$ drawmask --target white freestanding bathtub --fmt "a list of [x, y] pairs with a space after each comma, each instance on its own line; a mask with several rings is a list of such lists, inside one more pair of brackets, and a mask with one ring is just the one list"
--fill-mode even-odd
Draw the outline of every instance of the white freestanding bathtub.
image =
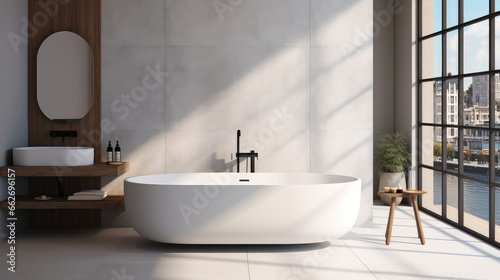
[[295, 244], [321, 242], [337, 239], [349, 231], [353, 226], [357, 218], [360, 205], [361, 182], [359, 178], [339, 175], [296, 173], [185, 173], [181, 174], [163, 174], [132, 177], [125, 180], [124, 193], [126, 212], [135, 230], [144, 237], [154, 241], [169, 243], [190, 244]]

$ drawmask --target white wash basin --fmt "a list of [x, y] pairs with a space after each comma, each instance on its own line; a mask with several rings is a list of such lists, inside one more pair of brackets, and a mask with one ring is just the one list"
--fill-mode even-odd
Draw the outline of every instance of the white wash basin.
[[43, 147], [22, 147], [13, 149], [13, 157], [14, 165], [19, 166], [81, 166], [92, 165], [94, 160], [94, 148], [88, 147], [73, 147], [51, 146], [45, 146]]

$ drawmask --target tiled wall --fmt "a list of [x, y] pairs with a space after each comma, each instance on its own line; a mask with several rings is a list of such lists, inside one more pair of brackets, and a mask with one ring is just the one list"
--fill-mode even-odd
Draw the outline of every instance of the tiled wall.
[[[102, 0], [102, 90], [103, 150], [109, 140], [121, 140], [123, 160], [131, 162], [131, 171], [118, 178], [103, 178], [104, 189], [117, 194], [123, 193], [123, 180], [129, 176], [158, 173], [218, 171], [235, 171], [235, 162], [230, 156], [236, 152], [236, 130], [242, 129], [242, 151], [255, 150], [260, 154], [256, 166], [258, 172], [323, 172], [360, 176], [364, 185], [358, 224], [370, 224], [372, 214], [373, 84], [372, 0], [309, 0]], [[103, 212], [103, 223], [108, 226], [127, 224], [123, 209]]]

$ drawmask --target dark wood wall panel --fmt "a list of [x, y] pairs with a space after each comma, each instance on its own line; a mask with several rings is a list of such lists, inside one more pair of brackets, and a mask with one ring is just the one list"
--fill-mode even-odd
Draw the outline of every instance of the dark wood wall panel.
[[[57, 146], [90, 146], [95, 147], [95, 162], [100, 162], [101, 141], [100, 136], [101, 108], [101, 40], [100, 30], [101, 4], [100, 0], [72, 0], [65, 4], [59, 4], [57, 13], [52, 17], [48, 17], [48, 23], [44, 25], [35, 24], [40, 21], [34, 20], [34, 15], [45, 12], [38, 2], [48, 2], [39, 0], [29, 0], [29, 17], [33, 30], [28, 42], [28, 104], [29, 116], [28, 121], [29, 131], [28, 135], [29, 139], [28, 144], [32, 146], [44, 145]], [[36, 95], [36, 83], [37, 53], [40, 46], [45, 39], [52, 34], [61, 31], [70, 31], [78, 34], [85, 39], [92, 49], [94, 57], [94, 98], [92, 107], [88, 114], [81, 120], [75, 123], [67, 124], [53, 122], [44, 115], [38, 105]], [[65, 139], [65, 143], [61, 143], [61, 138], [54, 139], [48, 134], [52, 130], [78, 130], [78, 137]]]
[[[101, 116], [101, 0], [75, 0], [53, 1], [29, 0], [28, 11], [28, 17], [30, 24], [28, 39], [28, 146], [81, 146], [94, 147], [94, 163], [101, 162], [101, 132], [100, 128]], [[52, 34], [61, 31], [70, 31], [78, 34], [87, 41], [93, 51], [94, 59], [94, 96], [92, 108], [84, 118], [76, 122], [67, 124], [54, 122], [48, 119], [42, 112], [37, 103], [37, 53], [40, 46], [45, 39]], [[91, 227], [100, 226], [100, 210], [30, 210], [29, 218], [31, 227]], [[65, 195], [69, 195], [79, 190], [88, 189], [101, 189], [100, 177], [77, 177], [65, 180]], [[56, 195], [55, 177], [45, 178], [34, 177], [29, 179], [29, 195], [36, 196], [43, 194]], [[49, 133], [53, 130], [78, 131], [78, 137], [65, 139], [63, 144], [61, 138], [52, 138]], [[48, 2], [57, 3], [57, 9], [47, 13], [40, 3]], [[38, 20], [34, 17], [38, 15]]]

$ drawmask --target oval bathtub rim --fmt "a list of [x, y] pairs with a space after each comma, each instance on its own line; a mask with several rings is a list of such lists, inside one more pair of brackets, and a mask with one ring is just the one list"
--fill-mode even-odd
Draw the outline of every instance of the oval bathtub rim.
[[[293, 175], [312, 175], [310, 176], [318, 175], [338, 177], [346, 178], [347, 179], [352, 179], [339, 182], [317, 183], [307, 183], [313, 185], [339, 185], [357, 182], [362, 182], [361, 178], [356, 176], [350, 175], [327, 173], [322, 173], [316, 172], [312, 173], [306, 172], [288, 172], [284, 173], [276, 172], [265, 172], [247, 173], [225, 172], [187, 172], [183, 173], [164, 173], [146, 174], [133, 176], [125, 178], [123, 182], [135, 184], [159, 185], [170, 185], [168, 181], [155, 183], [143, 181], [137, 181], [137, 179], [149, 177], [154, 176], [179, 176], [192, 174], [199, 175], [211, 175], [215, 174], [240, 175], [243, 177], [248, 176], [259, 176], [256, 174], [271, 175], [275, 174], [278, 175], [284, 175], [288, 174]], [[260, 185], [267, 185], [271, 186], [278, 185], [282, 185], [282, 182], [277, 184], [257, 184]], [[180, 184], [183, 185], [199, 185], [197, 184]], [[302, 184], [290, 184], [293, 185], [304, 185]], [[239, 182], [242, 183], [250, 183], [248, 182]], [[201, 185], [205, 185], [202, 182]]]

